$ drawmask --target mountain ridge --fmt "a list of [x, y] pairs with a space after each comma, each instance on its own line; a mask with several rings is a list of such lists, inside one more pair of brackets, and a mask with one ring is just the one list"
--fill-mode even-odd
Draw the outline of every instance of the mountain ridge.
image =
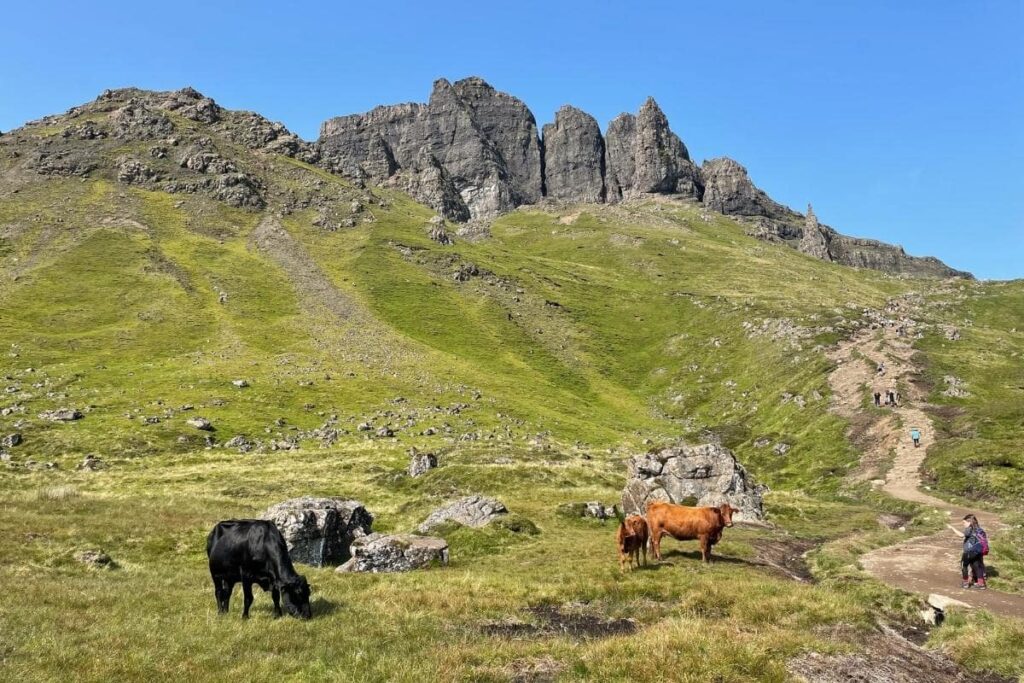
[[[603, 133], [594, 117], [568, 104], [559, 109], [553, 122], [538, 128], [535, 117], [521, 100], [498, 91], [477, 76], [453, 82], [436, 80], [430, 102], [378, 106], [369, 112], [330, 118], [322, 125], [320, 138], [312, 143], [254, 112], [227, 110], [191, 87], [166, 92], [126, 88], [106, 91], [95, 100], [0, 135], [8, 143], [22, 131], [82, 120], [61, 131], [59, 140], [42, 138], [20, 166], [43, 175], [86, 176], [103, 166], [83, 144], [111, 137], [133, 141], [174, 139], [167, 112], [224, 133], [227, 138], [251, 150], [283, 154], [351, 179], [400, 189], [455, 222], [486, 222], [513, 209], [542, 202], [579, 203], [617, 203], [659, 194], [699, 205], [743, 222], [751, 236], [788, 245], [821, 260], [912, 276], [973, 277], [932, 257], [911, 257], [901, 247], [873, 239], [846, 236], [831, 227], [780, 204], [754, 185], [743, 165], [723, 156], [696, 165], [655, 100], [648, 97], [636, 115], [624, 113], [614, 118]], [[152, 159], [117, 158], [115, 179], [126, 184], [149, 184], [173, 193], [204, 191], [233, 205], [261, 209], [266, 203], [257, 181], [205, 146], [201, 135], [178, 166], [204, 176], [181, 178], [182, 171], [154, 171]], [[104, 131], [95, 115], [109, 113], [113, 130]], [[154, 148], [148, 151], [154, 160], [170, 152]]]

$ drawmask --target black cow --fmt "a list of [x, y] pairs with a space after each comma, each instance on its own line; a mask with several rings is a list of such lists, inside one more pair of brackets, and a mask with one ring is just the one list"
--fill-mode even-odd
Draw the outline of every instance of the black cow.
[[310, 589], [305, 578], [295, 572], [283, 537], [274, 522], [262, 520], [230, 520], [217, 523], [207, 538], [207, 552], [219, 613], [227, 613], [230, 599], [235, 583], [242, 582], [244, 601], [243, 618], [248, 618], [250, 607], [253, 601], [252, 585], [257, 583], [263, 590], [272, 592], [276, 618], [282, 615], [280, 597], [284, 596], [284, 609], [293, 616], [308, 620], [311, 616]]

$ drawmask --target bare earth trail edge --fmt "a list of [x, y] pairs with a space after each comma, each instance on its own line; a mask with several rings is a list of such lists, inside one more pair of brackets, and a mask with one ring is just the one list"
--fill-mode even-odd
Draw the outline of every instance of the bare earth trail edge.
[[[868, 481], [893, 497], [929, 506], [947, 515], [949, 524], [959, 528], [961, 519], [969, 512], [974, 513], [992, 537], [1007, 527], [997, 515], [978, 508], [966, 508], [946, 502], [922, 491], [920, 469], [929, 446], [935, 442], [935, 432], [931, 417], [922, 409], [927, 396], [909, 380], [917, 372], [912, 363], [912, 325], [901, 334], [897, 325], [864, 330], [840, 344], [829, 356], [837, 365], [828, 379], [833, 392], [833, 411], [863, 426], [861, 466], [850, 476], [857, 481]], [[871, 551], [861, 558], [862, 567], [881, 582], [906, 591], [925, 594], [937, 593], [1004, 616], [1024, 618], [1024, 596], [1004, 593], [994, 590], [961, 589], [959, 571], [961, 544], [948, 528], [934, 534], [912, 538], [900, 543]], [[876, 415], [863, 410], [864, 388], [881, 387], [883, 392], [895, 383], [902, 390], [900, 404]], [[915, 448], [910, 437], [911, 427], [920, 429], [922, 445]], [[885, 375], [879, 375], [875, 369], [882, 362], [885, 366]], [[882, 480], [881, 474], [891, 457], [891, 465]], [[908, 313], [900, 302], [897, 313]]]

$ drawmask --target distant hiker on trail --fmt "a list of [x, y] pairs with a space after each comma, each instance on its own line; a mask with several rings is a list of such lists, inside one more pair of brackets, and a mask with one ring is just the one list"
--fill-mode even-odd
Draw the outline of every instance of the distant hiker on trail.
[[878, 388], [873, 389], [874, 405], [876, 406], [880, 406], [881, 392]]
[[886, 404], [895, 407], [897, 404], [896, 392], [894, 388], [890, 388], [886, 394]]
[[914, 444], [915, 448], [920, 446], [921, 436], [920, 430], [917, 428], [911, 428], [910, 435]]
[[[973, 586], [983, 590], [987, 588], [986, 581], [986, 573], [983, 557], [989, 553], [989, 546], [986, 532], [982, 528], [974, 514], [966, 514], [963, 519], [963, 548], [961, 558], [961, 573], [962, 579], [961, 588], [968, 589]], [[962, 533], [950, 525], [950, 527], [959, 537]]]
[[877, 374], [882, 375], [886, 374], [885, 373], [885, 366], [884, 362], [880, 362], [878, 365], [877, 370]]

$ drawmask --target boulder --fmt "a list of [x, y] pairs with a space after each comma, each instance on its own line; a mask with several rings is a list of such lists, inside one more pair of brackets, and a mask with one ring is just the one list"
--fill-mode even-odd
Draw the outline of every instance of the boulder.
[[452, 521], [473, 528], [483, 527], [508, 512], [504, 504], [495, 499], [478, 495], [474, 495], [460, 499], [433, 511], [428, 517], [418, 528], [419, 533], [426, 533], [445, 522]]
[[211, 423], [208, 419], [201, 417], [193, 417], [186, 420], [186, 424], [196, 429], [204, 431], [213, 431], [214, 429]]
[[560, 108], [556, 114], [554, 123], [543, 126], [543, 149], [546, 196], [561, 201], [587, 203], [603, 202], [605, 196], [604, 181], [604, 141], [597, 121], [591, 115], [567, 105]]
[[284, 537], [293, 561], [316, 566], [346, 562], [351, 556], [349, 548], [354, 540], [371, 533], [373, 517], [359, 501], [336, 498], [302, 497], [284, 501], [268, 508], [261, 517], [275, 523]]
[[78, 470], [87, 471], [97, 471], [106, 467], [104, 461], [97, 456], [90, 454], [89, 453], [77, 467]]
[[89, 549], [76, 552], [73, 556], [75, 560], [85, 565], [97, 568], [112, 568], [116, 566], [111, 556], [102, 550]]
[[631, 458], [628, 465], [628, 479], [622, 494], [622, 505], [626, 514], [643, 514], [648, 502], [655, 501], [712, 506], [728, 503], [739, 511], [735, 517], [738, 522], [763, 519], [763, 487], [754, 484], [743, 467], [728, 448], [717, 444], [704, 444], [695, 446], [679, 445], [664, 448]]
[[438, 464], [438, 460], [436, 455], [432, 453], [419, 453], [414, 449], [411, 454], [411, 460], [408, 469], [408, 473], [410, 477], [418, 477], [425, 473], [431, 469], [436, 468]]
[[368, 572], [372, 573], [391, 572], [401, 572], [428, 567], [434, 564], [447, 565], [449, 556], [449, 545], [444, 539], [406, 534], [382, 535], [377, 532], [357, 539], [350, 545], [351, 558], [336, 570], [340, 572]]
[[43, 419], [56, 422], [63, 422], [79, 420], [83, 417], [82, 413], [76, 409], [61, 408], [56, 410], [48, 411], [39, 414], [40, 419]]
[[0, 440], [0, 447], [5, 448], [12, 448], [20, 445], [23, 441], [22, 435], [19, 433], [13, 433], [5, 436]]

